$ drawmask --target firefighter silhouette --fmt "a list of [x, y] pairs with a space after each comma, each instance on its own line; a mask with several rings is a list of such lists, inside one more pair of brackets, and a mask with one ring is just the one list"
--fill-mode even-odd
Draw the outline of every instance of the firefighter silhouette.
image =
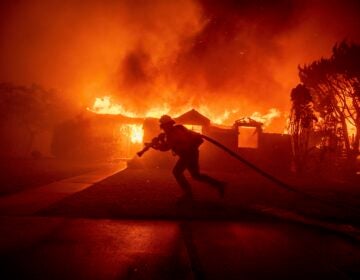
[[203, 142], [201, 135], [188, 129], [182, 125], [175, 125], [175, 121], [168, 115], [163, 115], [160, 119], [160, 128], [164, 131], [165, 135], [157, 144], [153, 146], [154, 149], [162, 151], [167, 151], [172, 150], [179, 158], [173, 169], [173, 174], [176, 180], [184, 192], [184, 194], [181, 199], [192, 199], [192, 192], [190, 184], [184, 175], [186, 168], [194, 179], [208, 184], [217, 189], [220, 197], [224, 197], [224, 191], [226, 183], [213, 178], [205, 174], [200, 172], [199, 165], [199, 147]]

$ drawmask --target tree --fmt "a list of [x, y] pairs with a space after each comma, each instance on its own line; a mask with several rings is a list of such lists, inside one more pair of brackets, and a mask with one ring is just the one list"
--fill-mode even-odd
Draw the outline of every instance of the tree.
[[344, 41], [333, 46], [332, 55], [329, 59], [322, 58], [309, 64], [299, 68], [299, 74], [300, 80], [310, 93], [314, 110], [319, 120], [314, 129], [322, 135], [321, 147], [332, 150], [344, 151], [349, 162], [354, 162], [359, 152], [360, 127], [360, 46]]
[[357, 155], [359, 151], [360, 133], [360, 45], [354, 44], [349, 44], [344, 41], [333, 48], [333, 52], [332, 61], [337, 74], [338, 97], [340, 105], [344, 110], [348, 125], [355, 127], [355, 133], [351, 143], [353, 155]]
[[314, 114], [312, 106], [312, 98], [308, 89], [303, 85], [299, 83], [291, 92], [291, 96], [292, 106], [291, 110], [289, 127], [289, 131], [293, 138], [293, 146], [292, 144], [296, 168], [298, 172], [302, 173], [308, 158], [309, 152], [309, 140], [310, 134], [313, 128], [313, 123], [317, 120]]
[[0, 130], [4, 141], [0, 153], [7, 156], [28, 155], [31, 151], [36, 134], [42, 131], [50, 129], [55, 121], [61, 116], [60, 109], [57, 92], [50, 90], [46, 90], [38, 85], [33, 85], [29, 87], [23, 86], [19, 86], [8, 83], [0, 83]]

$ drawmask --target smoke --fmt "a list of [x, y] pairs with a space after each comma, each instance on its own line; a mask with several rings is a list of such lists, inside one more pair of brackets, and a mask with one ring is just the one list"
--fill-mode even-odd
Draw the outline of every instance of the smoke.
[[289, 109], [289, 91], [298, 83], [297, 66], [330, 54], [333, 44], [345, 38], [355, 41], [360, 40], [359, 4], [355, 1], [287, 1], [283, 0], [271, 1], [262, 0], [248, 1], [183, 0], [179, 1], [154, 0], [150, 1], [143, 0], [105, 1], [18, 0], [14, 1], [2, 1], [0, 36], [0, 80], [22, 84], [37, 83], [58, 89], [71, 99], [76, 106], [87, 107], [98, 97], [111, 94], [115, 100], [128, 109], [139, 113], [164, 104], [176, 112], [178, 108], [205, 107], [216, 115], [223, 114], [225, 110], [236, 113], [230, 114], [229, 122], [240, 116], [250, 115], [255, 111], [265, 113], [272, 107], [284, 112]]

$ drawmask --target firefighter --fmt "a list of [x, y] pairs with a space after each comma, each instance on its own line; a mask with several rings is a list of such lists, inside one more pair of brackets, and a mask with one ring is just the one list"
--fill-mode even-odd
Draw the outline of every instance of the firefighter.
[[173, 169], [173, 174], [176, 180], [182, 189], [184, 193], [180, 200], [192, 200], [192, 195], [191, 187], [184, 174], [186, 168], [194, 179], [208, 184], [217, 189], [220, 197], [224, 197], [226, 183], [220, 181], [200, 172], [199, 167], [199, 147], [203, 142], [201, 135], [186, 128], [182, 125], [175, 125], [175, 121], [168, 115], [163, 115], [160, 119], [160, 128], [164, 131], [165, 135], [164, 139], [152, 147], [161, 151], [167, 151], [172, 150], [174, 154], [178, 156], [179, 158]]

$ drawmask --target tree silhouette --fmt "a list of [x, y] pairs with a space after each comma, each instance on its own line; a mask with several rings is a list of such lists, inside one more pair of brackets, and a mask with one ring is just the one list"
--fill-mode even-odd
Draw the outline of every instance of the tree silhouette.
[[360, 129], [360, 45], [354, 44], [349, 44], [344, 41], [333, 48], [333, 52], [332, 61], [336, 70], [337, 76], [336, 82], [339, 89], [337, 93], [340, 106], [344, 111], [345, 117], [348, 125], [355, 127], [355, 131], [351, 143], [351, 148], [350, 153], [355, 156], [359, 153]]
[[309, 140], [310, 134], [313, 128], [313, 123], [317, 120], [314, 114], [312, 106], [312, 98], [308, 89], [303, 85], [299, 83], [291, 92], [291, 97], [292, 105], [290, 117], [290, 122], [289, 131], [293, 137], [293, 150], [296, 168], [301, 174], [306, 164], [309, 152]]
[[49, 130], [60, 114], [58, 98], [55, 91], [47, 90], [38, 85], [33, 85], [29, 87], [14, 85], [10, 83], [0, 83], [0, 129], [3, 141], [3, 145], [1, 147], [0, 154], [9, 156], [20, 155], [28, 155], [31, 151], [34, 139], [37, 133], [45, 130]]
[[[353, 162], [359, 153], [360, 125], [360, 45], [344, 41], [333, 46], [332, 55], [329, 59], [323, 58], [302, 67], [299, 66], [299, 75], [301, 83], [307, 88], [310, 94], [314, 113], [318, 118], [318, 122], [314, 126], [312, 130], [317, 132], [321, 137], [320, 149], [330, 151], [335, 151], [340, 155], [343, 151], [348, 160], [347, 163]], [[302, 118], [297, 118], [295, 113], [292, 120], [292, 125], [296, 128], [296, 124], [301, 126], [304, 121]], [[297, 103], [297, 99], [293, 100], [294, 93], [292, 90], [293, 112], [299, 111]], [[299, 129], [294, 129], [291, 132], [296, 140], [298, 137]], [[303, 115], [307, 113], [297, 113]]]

